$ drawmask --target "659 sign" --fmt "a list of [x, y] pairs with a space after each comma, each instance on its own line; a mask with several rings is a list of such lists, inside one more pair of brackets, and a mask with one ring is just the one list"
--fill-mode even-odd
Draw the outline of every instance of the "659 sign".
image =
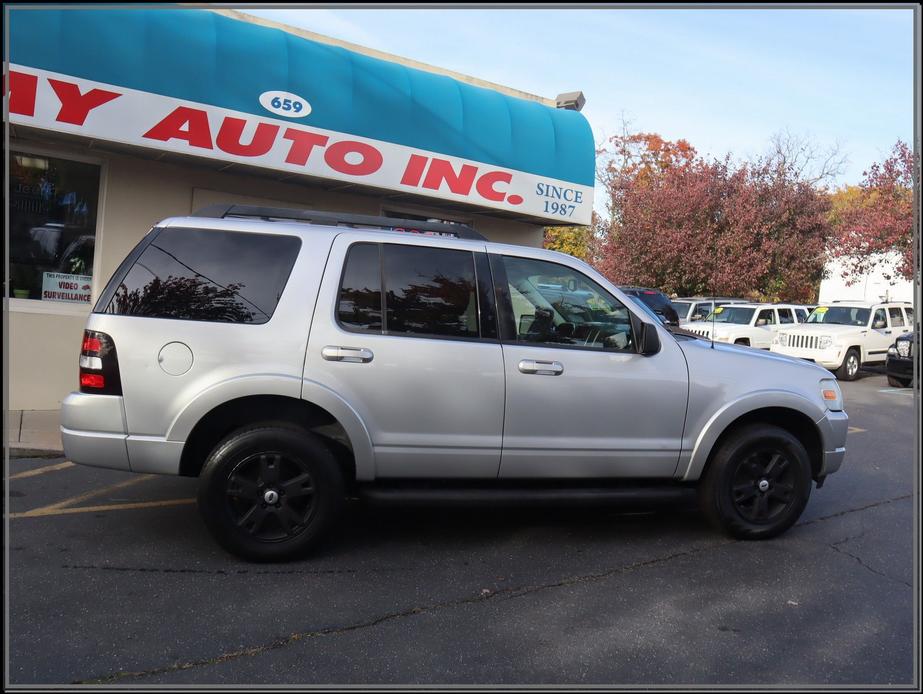
[[311, 113], [311, 106], [306, 100], [299, 96], [285, 91], [267, 91], [260, 95], [259, 102], [265, 109], [277, 115], [289, 118], [300, 118], [306, 116]]

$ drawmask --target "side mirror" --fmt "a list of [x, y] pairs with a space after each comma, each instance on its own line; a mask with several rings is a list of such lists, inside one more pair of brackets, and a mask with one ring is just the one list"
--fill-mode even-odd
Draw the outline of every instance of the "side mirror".
[[755, 322], [757, 327], [762, 327], [766, 325], [766, 319], [759, 319]]
[[640, 354], [646, 356], [650, 356], [659, 352], [661, 348], [661, 344], [657, 330], [655, 326], [642, 321], [640, 333]]
[[873, 325], [873, 329], [883, 329], [887, 327], [886, 321], [880, 320], [876, 320]]

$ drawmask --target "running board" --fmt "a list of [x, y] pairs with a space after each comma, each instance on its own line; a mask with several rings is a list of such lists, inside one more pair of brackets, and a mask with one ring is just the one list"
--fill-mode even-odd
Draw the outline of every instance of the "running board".
[[377, 504], [387, 505], [418, 506], [545, 506], [551, 505], [586, 506], [601, 506], [627, 504], [677, 503], [695, 500], [695, 489], [679, 485], [665, 485], [646, 487], [548, 488], [515, 488], [511, 487], [493, 488], [456, 488], [387, 487], [371, 486], [358, 489], [359, 498]]

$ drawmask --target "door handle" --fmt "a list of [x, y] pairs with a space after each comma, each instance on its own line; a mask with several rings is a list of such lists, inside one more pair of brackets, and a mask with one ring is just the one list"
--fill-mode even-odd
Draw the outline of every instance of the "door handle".
[[546, 375], [551, 375], [555, 376], [563, 374], [564, 366], [560, 362], [554, 361], [524, 360], [519, 361], [518, 367], [521, 372], [525, 374]]
[[890, 330], [885, 330], [884, 333], [889, 335], [893, 332]]
[[347, 347], [337, 346], [324, 346], [321, 351], [323, 359], [329, 361], [337, 361], [357, 363], [367, 363], [373, 360], [373, 352], [366, 348]]

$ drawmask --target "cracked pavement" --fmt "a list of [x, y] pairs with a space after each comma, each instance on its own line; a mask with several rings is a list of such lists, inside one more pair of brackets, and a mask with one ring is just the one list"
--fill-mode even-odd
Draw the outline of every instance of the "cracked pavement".
[[[338, 536], [316, 557], [284, 565], [250, 565], [227, 555], [211, 541], [191, 504], [10, 519], [9, 683], [16, 684], [92, 683], [131, 686], [198, 684], [661, 684], [809, 685], [813, 684], [914, 685], [915, 622], [913, 546], [919, 499], [915, 494], [914, 401], [909, 392], [889, 392], [883, 375], [873, 373], [843, 387], [851, 424], [867, 431], [850, 435], [845, 467], [814, 492], [798, 525], [780, 538], [758, 543], [736, 542], [712, 530], [694, 510], [678, 508], [626, 513], [618, 509], [381, 509], [354, 507]], [[23, 512], [128, 479], [130, 474], [78, 467], [11, 481], [11, 512]], [[195, 480], [157, 477], [92, 500], [93, 505], [176, 500], [194, 496]], [[11, 460], [11, 473], [52, 464], [50, 459]]]

